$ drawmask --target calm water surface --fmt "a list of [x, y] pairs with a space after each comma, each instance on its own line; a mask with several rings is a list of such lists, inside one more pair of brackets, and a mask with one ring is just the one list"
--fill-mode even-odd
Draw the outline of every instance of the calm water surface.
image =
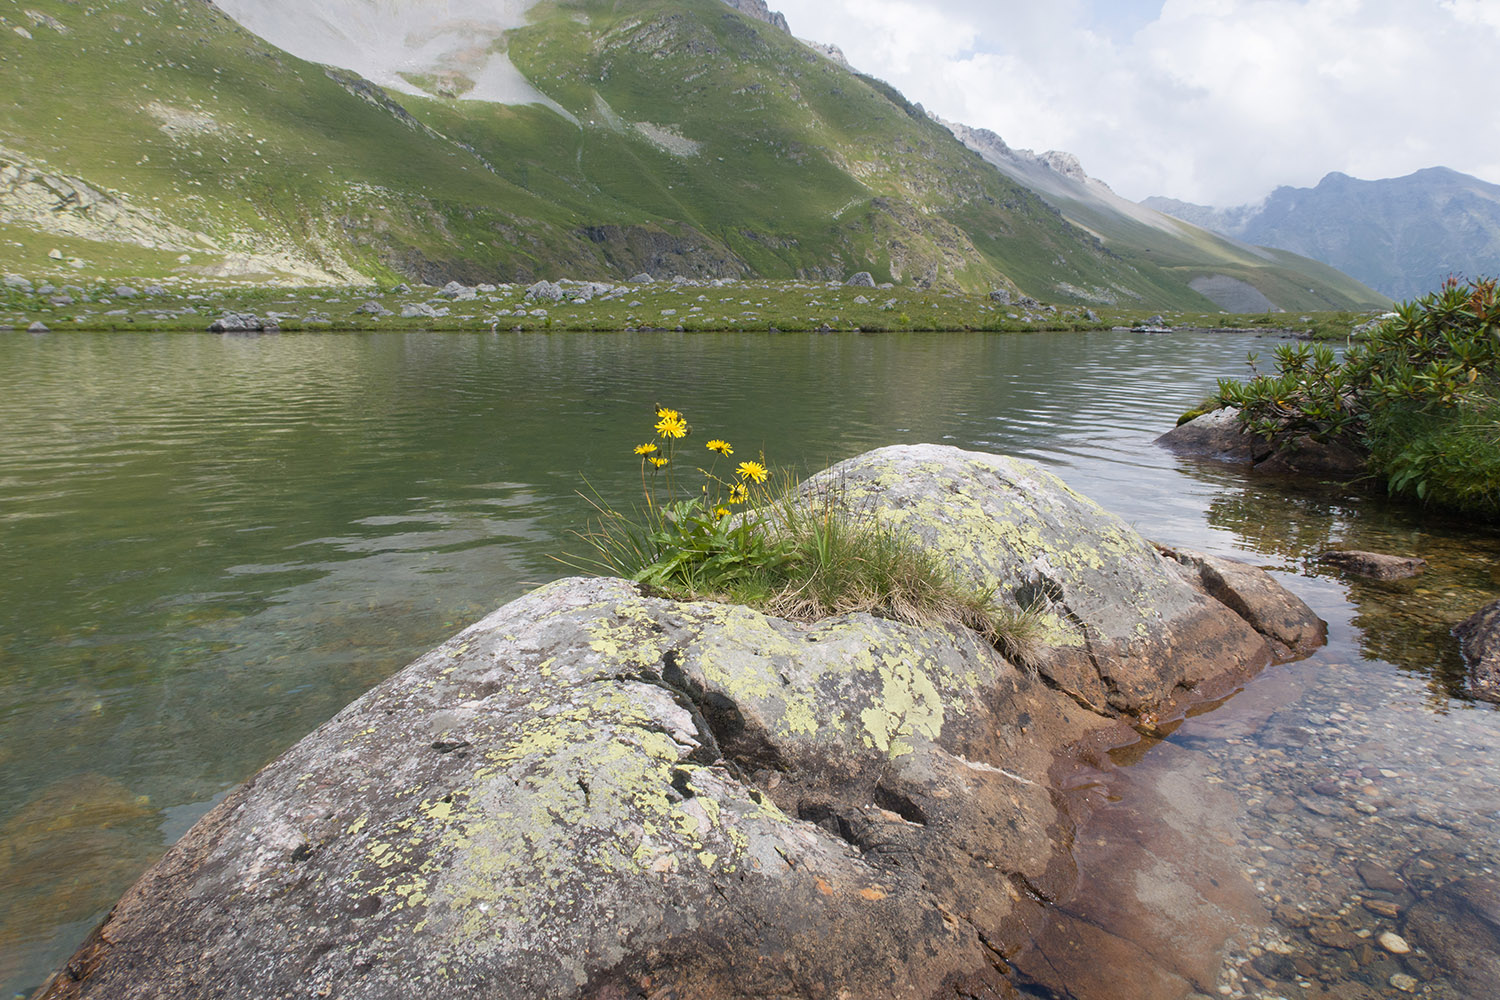
[[[1446, 630], [1500, 591], [1495, 533], [1420, 518], [1377, 501], [1252, 483], [1241, 472], [1177, 461], [1149, 442], [1267, 342], [1249, 337], [1185, 333], [991, 336], [443, 335], [220, 337], [6, 335], [0, 342], [0, 996], [27, 990], [68, 954], [126, 886], [221, 795], [370, 686], [473, 619], [566, 570], [554, 560], [585, 520], [581, 476], [609, 499], [628, 503], [639, 481], [630, 447], [646, 438], [654, 400], [684, 410], [701, 434], [729, 437], [740, 453], [810, 470], [887, 443], [936, 442], [1030, 457], [1158, 540], [1244, 558], [1272, 569], [1332, 624], [1331, 646], [1310, 661], [1273, 670], [1231, 701], [1079, 782], [1080, 803], [1095, 815], [1079, 851], [1118, 866], [1192, 857], [1197, 871], [1230, 871], [1250, 885], [1238, 905], [1199, 896], [1174, 907], [1199, 927], [1217, 913], [1237, 950], [1182, 958], [1135, 941], [1162, 979], [1232, 996], [1398, 996], [1390, 977], [1409, 975], [1433, 996], [1469, 997], [1442, 955], [1364, 954], [1422, 892], [1462, 876], [1491, 874], [1500, 845], [1500, 714], [1455, 698], [1459, 666]], [[1428, 556], [1430, 575], [1401, 585], [1352, 584], [1317, 570], [1312, 556], [1335, 544]], [[1153, 842], [1127, 814], [1133, 808], [1163, 825]], [[1068, 988], [1091, 1000], [1086, 974], [1067, 972]], [[1372, 864], [1405, 886], [1372, 889]], [[1219, 794], [1212, 824], [1191, 813]]]

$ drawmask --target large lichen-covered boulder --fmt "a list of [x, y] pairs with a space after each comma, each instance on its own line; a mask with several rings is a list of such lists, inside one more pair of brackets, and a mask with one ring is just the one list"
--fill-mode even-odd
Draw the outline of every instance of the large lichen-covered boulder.
[[1018, 914], [1068, 875], [1056, 842], [1062, 825], [1045, 782], [1056, 748], [1092, 723], [970, 635], [856, 617], [803, 627], [733, 607], [648, 599], [623, 582], [564, 580], [504, 608], [364, 696], [217, 806], [125, 897], [49, 997], [627, 997], [931, 997], [944, 982], [1001, 990], [999, 953], [1020, 945]]
[[1039, 467], [1012, 458], [974, 453], [938, 445], [884, 447], [835, 466], [810, 480], [803, 490], [824, 493], [849, 509], [910, 535], [1013, 609], [1040, 612], [1050, 634], [1028, 662], [1090, 708], [1131, 713], [1154, 712], [1209, 679], [1238, 670], [1259, 670], [1273, 657], [1262, 637], [1233, 611], [1190, 586], [1165, 558], [1132, 528]]
[[947, 448], [876, 451], [808, 485], [843, 482], [845, 500], [909, 532], [1006, 600], [1050, 615], [1053, 645], [1035, 660], [1071, 697], [961, 628], [917, 628], [858, 614], [804, 626], [739, 607], [658, 599], [621, 580], [561, 580], [501, 609], [369, 692], [221, 802], [131, 889], [42, 996], [104, 1000], [332, 997], [354, 1000], [438, 996], [466, 1000], [797, 997], [833, 1000], [1014, 997], [1007, 964], [1044, 921], [1047, 905], [1077, 883], [1069, 849], [1073, 827], [1049, 781], [1067, 747], [1082, 753], [1133, 735], [1116, 717], [1267, 662], [1271, 648], [1248, 622], [1205, 594], [1124, 525], [1034, 467]]

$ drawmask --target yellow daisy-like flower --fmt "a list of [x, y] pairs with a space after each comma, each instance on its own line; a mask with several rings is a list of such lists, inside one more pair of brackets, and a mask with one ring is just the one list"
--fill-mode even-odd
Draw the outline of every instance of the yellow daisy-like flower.
[[721, 520], [730, 515], [731, 511], [725, 507], [719, 507], [715, 509], [714, 514], [716, 520]]
[[749, 461], [740, 463], [735, 472], [743, 479], [752, 481], [758, 484], [766, 482], [768, 476], [768, 472], [765, 466], [758, 462]]
[[679, 439], [684, 438], [688, 435], [689, 429], [688, 425], [681, 415], [675, 411], [666, 411], [660, 417], [654, 428], [662, 438]]
[[729, 503], [734, 504], [741, 504], [747, 502], [749, 498], [749, 492], [747, 487], [742, 483], [731, 486], [729, 497]]
[[649, 443], [636, 446], [633, 452], [639, 456], [648, 456], [656, 453], [660, 450], [655, 443]]
[[655, 468], [660, 469], [666, 467], [670, 462], [670, 460], [666, 458], [650, 458], [649, 461]]
[[733, 450], [730, 444], [722, 440], [717, 439], [707, 442], [707, 449], [726, 457], [733, 455]]

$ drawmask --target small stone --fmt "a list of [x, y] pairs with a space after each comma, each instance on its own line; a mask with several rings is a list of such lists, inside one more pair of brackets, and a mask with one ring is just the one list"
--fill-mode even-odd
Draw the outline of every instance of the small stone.
[[1418, 981], [1411, 976], [1403, 973], [1397, 973], [1390, 977], [1389, 984], [1393, 987], [1403, 992], [1410, 993], [1414, 993], [1418, 986]]
[[1386, 900], [1376, 899], [1367, 899], [1363, 901], [1363, 906], [1369, 911], [1388, 918], [1396, 918], [1399, 914], [1399, 907], [1394, 903]]
[[47, 256], [51, 259], [56, 260], [62, 260], [64, 256], [61, 250], [53, 249], [49, 251]]
[[1411, 948], [1404, 938], [1392, 932], [1386, 932], [1381, 934], [1378, 940], [1379, 944], [1388, 952], [1395, 955], [1405, 955], [1410, 953]]
[[31, 324], [28, 328], [28, 333], [38, 334], [49, 333], [51, 329], [43, 323], [38, 321]]

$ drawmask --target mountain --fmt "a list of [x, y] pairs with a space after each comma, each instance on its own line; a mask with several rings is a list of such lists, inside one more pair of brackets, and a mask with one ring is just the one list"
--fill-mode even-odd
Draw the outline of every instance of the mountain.
[[1041, 196], [1070, 222], [1096, 236], [1104, 246], [1128, 262], [1150, 264], [1163, 269], [1228, 312], [1255, 312], [1280, 309], [1345, 309], [1350, 302], [1365, 307], [1385, 306], [1386, 299], [1334, 269], [1309, 258], [1220, 235], [1194, 218], [1186, 220], [1120, 197], [1106, 183], [1089, 176], [1075, 156], [1054, 151], [1041, 154], [1011, 148], [995, 132], [944, 122], [958, 139], [1007, 176]]
[[1411, 299], [1436, 289], [1448, 276], [1472, 277], [1500, 274], [1500, 186], [1439, 166], [1399, 178], [1365, 182], [1340, 173], [1331, 173], [1313, 189], [1280, 187], [1261, 204], [1221, 210], [1160, 198], [1147, 199], [1145, 205], [1227, 235], [1309, 256], [1339, 269], [1395, 299]]
[[[832, 52], [799, 42], [760, 0], [228, 0], [101, 0], [86, 8], [70, 0], [37, 0], [0, 15], [0, 168], [0, 269], [38, 275], [46, 270], [302, 281], [393, 279], [499, 281], [656, 275], [839, 278], [867, 270], [881, 280], [968, 290], [1012, 289], [1050, 300], [1203, 309], [1211, 305], [1192, 285], [1202, 275], [1105, 242], [1068, 221], [1038, 194], [990, 166], [888, 85], [847, 69]], [[1285, 309], [1365, 304], [1369, 292], [1308, 274], [1266, 293]]]

